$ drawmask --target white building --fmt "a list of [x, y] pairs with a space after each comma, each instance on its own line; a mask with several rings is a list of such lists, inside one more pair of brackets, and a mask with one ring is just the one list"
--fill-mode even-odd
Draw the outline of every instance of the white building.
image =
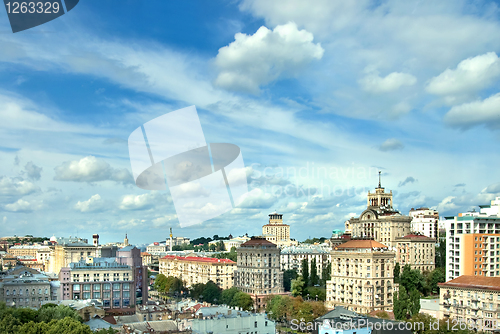
[[464, 213], [460, 213], [455, 217], [445, 217], [446, 231], [446, 247], [447, 251], [446, 264], [446, 280], [449, 281], [463, 275], [488, 276], [500, 276], [500, 217], [499, 213], [500, 203], [500, 197], [498, 197], [488, 205], [480, 205], [480, 212], [474, 210]]
[[307, 259], [309, 267], [309, 273], [311, 273], [311, 268], [312, 260], [316, 259], [317, 274], [321, 279], [323, 270], [331, 261], [330, 258], [330, 248], [318, 245], [312, 245], [302, 244], [297, 246], [290, 246], [282, 249], [280, 257], [281, 269], [282, 271], [291, 270], [296, 270], [300, 276], [302, 273], [302, 260]]
[[430, 209], [423, 207], [424, 208], [411, 209], [408, 216], [412, 217], [412, 231], [419, 233], [426, 236], [437, 240], [439, 233], [438, 225], [439, 219], [439, 214], [437, 210]]

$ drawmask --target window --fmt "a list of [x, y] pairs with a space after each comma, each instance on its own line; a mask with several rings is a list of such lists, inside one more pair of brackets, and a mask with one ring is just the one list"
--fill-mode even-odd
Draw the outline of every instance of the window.
[[254, 327], [257, 328], [257, 321], [254, 322]]

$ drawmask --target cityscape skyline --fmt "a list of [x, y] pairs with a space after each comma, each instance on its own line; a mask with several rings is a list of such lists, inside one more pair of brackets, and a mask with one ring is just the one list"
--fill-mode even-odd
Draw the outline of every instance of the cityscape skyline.
[[[500, 194], [498, 142], [500, 125], [500, 39], [500, 10], [496, 1], [386, 2], [355, 1], [347, 3], [318, 1], [312, 7], [295, 0], [283, 8], [278, 1], [248, 0], [190, 4], [141, 2], [117, 7], [111, 2], [97, 3], [81, 2], [76, 9], [58, 19], [12, 35], [5, 10], [0, 15], [0, 41], [0, 181], [0, 235], [79, 236], [90, 239], [92, 233], [100, 233], [103, 243], [122, 240], [126, 232], [134, 245], [166, 239], [172, 226], [175, 236], [195, 238], [200, 236], [259, 235], [271, 212], [278, 211], [290, 228], [290, 237], [300, 241], [315, 236], [329, 237], [333, 229], [342, 229], [349, 217], [359, 216], [366, 207], [366, 194], [377, 186], [381, 170], [382, 188], [393, 191], [394, 207], [406, 216], [411, 208], [426, 207], [438, 210], [440, 216], [453, 216], [488, 203]], [[193, 104], [196, 108], [208, 143], [233, 143], [241, 148], [250, 192], [242, 205], [202, 224], [180, 228], [169, 191], [138, 190], [133, 181], [127, 145], [128, 134], [150, 119]]]

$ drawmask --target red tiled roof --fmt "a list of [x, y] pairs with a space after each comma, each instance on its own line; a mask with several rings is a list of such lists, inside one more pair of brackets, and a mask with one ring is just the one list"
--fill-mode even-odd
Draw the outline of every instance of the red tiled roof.
[[359, 240], [354, 239], [346, 242], [335, 247], [336, 249], [339, 248], [337, 249], [343, 248], [341, 249], [350, 248], [387, 248], [387, 246], [381, 243], [374, 240]]
[[179, 256], [169, 255], [165, 255], [167, 256], [162, 257], [162, 259], [167, 259], [183, 261], [199, 262], [214, 263], [220, 263], [235, 264], [237, 263], [233, 261], [228, 259], [219, 259], [215, 258], [199, 257], [189, 256], [185, 257]]
[[150, 256], [151, 254], [147, 252], [141, 252], [141, 256]]
[[463, 275], [444, 283], [438, 283], [438, 286], [442, 287], [446, 287], [469, 288], [480, 289], [500, 291], [500, 277], [488, 277], [468, 275]]

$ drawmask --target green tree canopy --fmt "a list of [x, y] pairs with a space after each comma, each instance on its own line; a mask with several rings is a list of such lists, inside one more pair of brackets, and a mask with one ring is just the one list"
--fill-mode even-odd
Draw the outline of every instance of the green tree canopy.
[[307, 258], [306, 258], [302, 260], [301, 264], [302, 274], [302, 278], [305, 284], [305, 286], [308, 286], [309, 284], [309, 264]]
[[223, 290], [221, 294], [221, 301], [220, 299], [221, 304], [223, 304], [231, 306], [236, 306], [232, 304], [233, 300], [235, 294], [239, 292], [239, 290], [235, 287], [234, 286], [229, 289]]
[[304, 292], [305, 291], [304, 288], [305, 284], [303, 279], [302, 276], [298, 276], [298, 278], [291, 281], [291, 292], [294, 297], [301, 296]]
[[233, 305], [241, 308], [248, 311], [252, 309], [253, 305], [253, 301], [250, 295], [246, 293], [242, 292], [237, 292], [234, 296], [232, 302]]
[[283, 276], [284, 284], [284, 289], [286, 292], [291, 291], [291, 282], [292, 280], [297, 278], [298, 276], [298, 274], [296, 270], [290, 269], [285, 271], [284, 272]]
[[309, 286], [314, 286], [319, 284], [319, 277], [317, 271], [317, 267], [316, 260], [314, 257], [311, 262], [311, 271], [310, 275]]

